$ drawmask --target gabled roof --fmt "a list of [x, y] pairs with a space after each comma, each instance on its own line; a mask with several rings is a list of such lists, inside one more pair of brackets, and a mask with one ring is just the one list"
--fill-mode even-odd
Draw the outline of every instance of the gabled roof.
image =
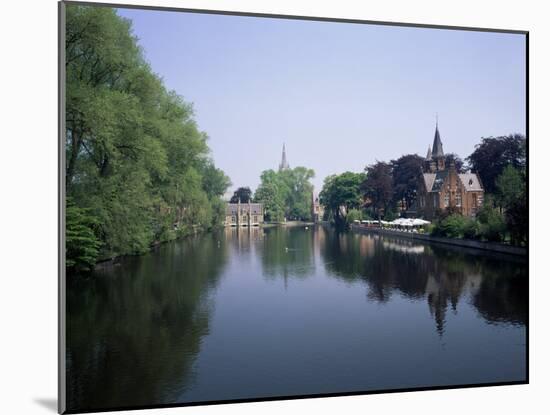
[[[423, 173], [423, 178], [427, 193], [428, 192], [440, 192], [446, 179], [448, 175], [448, 170], [445, 170], [434, 173]], [[458, 175], [459, 179], [464, 187], [466, 191], [484, 191], [479, 178], [477, 174], [473, 173], [462, 173]]]
[[448, 174], [448, 170], [443, 170], [445, 171], [438, 171], [435, 175], [432, 188], [430, 191], [435, 192], [439, 192], [442, 188], [444, 182]]
[[474, 173], [465, 173], [463, 174], [459, 174], [459, 177], [467, 192], [468, 191], [481, 191], [484, 189], [483, 188], [480, 181], [478, 176]]
[[425, 186], [426, 187], [426, 191], [429, 192], [431, 191], [436, 174], [434, 173], [423, 173], [423, 177]]

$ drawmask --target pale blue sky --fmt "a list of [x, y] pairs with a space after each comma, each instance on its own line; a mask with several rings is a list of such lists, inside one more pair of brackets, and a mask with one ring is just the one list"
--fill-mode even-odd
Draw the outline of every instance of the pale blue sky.
[[144, 10], [119, 9], [119, 14], [132, 20], [134, 31], [153, 70], [164, 79], [165, 84], [193, 104], [200, 129], [207, 132], [214, 162], [230, 176], [234, 187], [243, 186], [258, 187], [260, 173], [267, 168], [277, 169], [284, 141], [291, 168], [300, 165], [315, 169], [314, 183], [318, 191], [327, 175], [347, 171], [362, 171], [366, 165], [379, 160], [389, 161], [407, 153], [417, 153], [424, 156], [433, 139], [435, 124], [435, 112], [439, 113], [439, 126], [445, 152], [454, 152], [464, 158], [470, 154], [481, 137], [525, 132], [525, 35], [512, 34], [273, 19]]

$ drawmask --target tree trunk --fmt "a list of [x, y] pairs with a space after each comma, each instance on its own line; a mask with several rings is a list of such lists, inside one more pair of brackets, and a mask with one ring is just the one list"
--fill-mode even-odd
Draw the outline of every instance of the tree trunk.
[[71, 137], [70, 142], [71, 142], [69, 158], [67, 162], [66, 180], [66, 184], [70, 185], [73, 177], [78, 154], [80, 149], [81, 141], [78, 133], [73, 129], [71, 132]]

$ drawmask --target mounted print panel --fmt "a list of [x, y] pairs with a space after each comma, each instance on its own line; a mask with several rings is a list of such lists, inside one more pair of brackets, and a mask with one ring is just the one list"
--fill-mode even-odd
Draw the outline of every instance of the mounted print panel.
[[60, 6], [60, 216], [60, 411], [67, 413], [528, 383], [528, 221], [527, 32], [194, 10], [63, 2]]

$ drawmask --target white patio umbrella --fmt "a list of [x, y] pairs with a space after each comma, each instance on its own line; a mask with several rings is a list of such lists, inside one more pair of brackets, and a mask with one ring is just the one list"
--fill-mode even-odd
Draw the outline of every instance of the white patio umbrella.
[[413, 226], [421, 226], [426, 225], [431, 223], [430, 221], [422, 220], [424, 219], [420, 219], [416, 218], [418, 219], [413, 219], [412, 224], [413, 222]]
[[410, 220], [403, 218], [398, 218], [391, 222], [390, 223], [394, 225], [405, 226], [410, 226]]
[[402, 224], [402, 226], [411, 227], [413, 226], [413, 220], [411, 219], [403, 219]]

